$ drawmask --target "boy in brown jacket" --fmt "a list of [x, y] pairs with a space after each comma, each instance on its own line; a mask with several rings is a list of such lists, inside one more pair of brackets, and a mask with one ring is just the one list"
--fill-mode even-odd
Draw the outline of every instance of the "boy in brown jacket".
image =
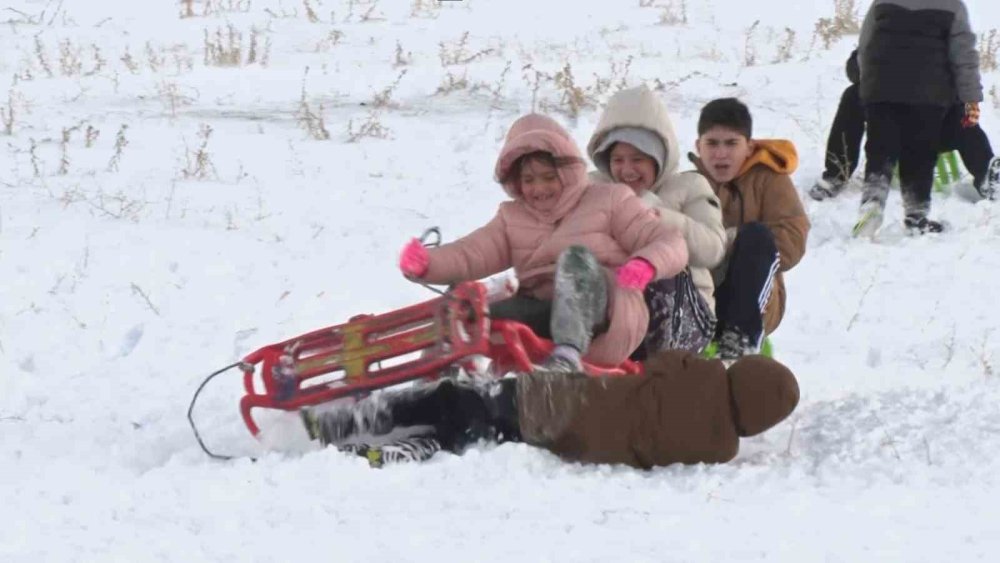
[[[441, 450], [459, 453], [477, 440], [522, 441], [548, 450], [569, 461], [622, 464], [645, 469], [677, 463], [724, 463], [736, 457], [740, 437], [757, 435], [780, 422], [794, 410], [800, 396], [797, 381], [791, 372], [777, 361], [761, 356], [746, 356], [727, 368], [719, 360], [706, 360], [685, 351], [665, 351], [652, 356], [645, 365], [645, 374], [613, 377], [596, 377], [575, 373], [533, 372], [480, 385], [448, 379], [372, 396], [350, 406], [324, 411], [302, 410], [302, 416], [310, 438], [368, 458], [373, 466], [396, 462], [424, 460]], [[404, 432], [404, 427], [414, 430], [411, 436], [378, 445], [365, 441]]]
[[758, 351], [763, 337], [776, 329], [784, 313], [786, 297], [782, 274], [796, 265], [804, 254], [810, 224], [790, 176], [797, 167], [797, 155], [793, 144], [786, 140], [755, 140], [752, 136], [752, 118], [746, 105], [734, 98], [715, 99], [703, 107], [698, 122], [697, 156], [690, 155], [691, 160], [709, 181], [721, 203], [723, 219], [727, 234], [727, 256], [713, 272], [716, 288], [717, 335], [720, 358], [730, 361]]

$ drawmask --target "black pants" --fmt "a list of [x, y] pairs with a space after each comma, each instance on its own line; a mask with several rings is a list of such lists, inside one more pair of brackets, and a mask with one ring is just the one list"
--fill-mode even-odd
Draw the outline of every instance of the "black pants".
[[958, 104], [950, 108], [944, 119], [941, 143], [941, 151], [947, 151], [954, 150], [958, 151], [965, 167], [973, 175], [975, 188], [981, 188], [986, 179], [989, 165], [994, 155], [989, 139], [978, 124], [967, 128], [962, 126], [962, 121], [964, 117], [964, 104]]
[[770, 296], [774, 280], [780, 264], [778, 251], [773, 234], [763, 223], [753, 222], [740, 227], [734, 242], [725, 278], [715, 291], [718, 332], [730, 328], [736, 328], [750, 339], [758, 347], [763, 336], [763, 326], [762, 313]]
[[861, 142], [865, 131], [865, 116], [858, 85], [852, 84], [842, 94], [827, 141], [825, 164], [823, 179], [840, 183], [845, 182], [852, 176], [859, 164]]
[[[865, 131], [865, 112], [860, 97], [858, 85], [851, 84], [842, 94], [827, 141], [824, 173], [822, 177], [826, 180], [837, 182], [846, 182], [855, 172], [859, 164], [861, 142]], [[981, 187], [985, 180], [989, 163], [994, 154], [988, 138], [979, 125], [968, 128], [962, 127], [961, 122], [964, 115], [964, 104], [956, 104], [950, 108], [943, 122], [939, 152], [958, 150], [966, 169], [973, 175], [975, 187]]]
[[446, 451], [459, 451], [470, 443], [483, 439], [519, 440], [519, 431], [515, 400], [516, 394], [516, 380], [504, 379], [493, 383], [494, 390], [476, 387], [472, 384], [445, 379], [409, 392], [404, 391], [388, 400], [394, 427], [427, 426], [434, 428], [433, 436], [439, 440]]
[[515, 296], [489, 304], [489, 314], [492, 319], [500, 319], [517, 321], [526, 325], [538, 336], [542, 338], [551, 339], [552, 302], [548, 300], [542, 300], [520, 295]]
[[[460, 454], [470, 445], [480, 440], [503, 442], [521, 440], [517, 403], [516, 379], [503, 379], [483, 385], [444, 378], [437, 382], [421, 382], [408, 389], [397, 391], [388, 391], [378, 398], [370, 397], [362, 400], [367, 402], [335, 417], [342, 425], [345, 414], [348, 418], [356, 416], [356, 412], [379, 421], [365, 428], [365, 432], [373, 435], [376, 439], [369, 443], [352, 440], [337, 446], [339, 450], [367, 457], [372, 464], [378, 466], [391, 463], [421, 461], [428, 459], [440, 450]], [[387, 441], [378, 438], [398, 431], [408, 435]], [[357, 437], [358, 430], [355, 425], [346, 437]], [[320, 414], [321, 420], [331, 414]], [[372, 452], [379, 452], [373, 458]]]
[[906, 214], [925, 216], [929, 210], [935, 170], [942, 135], [944, 118], [948, 108], [942, 106], [889, 103], [866, 104], [865, 110], [868, 133], [865, 149], [867, 158], [865, 176], [866, 192], [869, 186], [883, 186], [887, 189], [896, 161], [899, 165], [900, 187]]

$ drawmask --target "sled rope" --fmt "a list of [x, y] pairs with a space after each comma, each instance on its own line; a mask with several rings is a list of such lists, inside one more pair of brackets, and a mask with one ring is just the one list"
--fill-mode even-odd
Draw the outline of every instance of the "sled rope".
[[[440, 227], [434, 226], [425, 230], [419, 238], [419, 242], [426, 247], [438, 247], [441, 243], [441, 238]], [[446, 296], [448, 295], [448, 291], [439, 289], [421, 281], [417, 282], [425, 288], [439, 295]], [[436, 240], [429, 240], [431, 236], [434, 236]]]
[[[234, 459], [234, 456], [223, 455], [212, 452], [205, 444], [201, 436], [193, 419], [193, 410], [199, 395], [206, 385], [215, 377], [233, 368], [240, 366], [243, 362], [239, 361], [218, 370], [206, 377], [199, 386], [193, 396], [187, 412], [187, 416], [195, 437], [202, 450], [209, 456], [214, 459], [223, 460], [229, 460]], [[255, 462], [257, 458], [249, 458]]]

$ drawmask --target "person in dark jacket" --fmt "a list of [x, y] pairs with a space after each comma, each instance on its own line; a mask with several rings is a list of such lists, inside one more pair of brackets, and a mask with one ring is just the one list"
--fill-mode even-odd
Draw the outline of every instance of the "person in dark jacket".
[[[373, 466], [427, 459], [440, 450], [461, 453], [470, 445], [481, 440], [501, 442], [518, 441], [549, 450], [568, 461], [627, 465], [645, 469], [677, 463], [725, 463], [738, 454], [739, 438], [760, 434], [788, 417], [799, 401], [799, 386], [791, 370], [773, 359], [758, 355], [744, 356], [727, 368], [721, 360], [706, 360], [686, 351], [668, 350], [650, 356], [642, 375], [595, 377], [582, 374], [538, 371], [482, 384], [447, 379], [371, 396], [353, 404], [326, 409], [300, 410], [309, 438], [367, 458]], [[392, 435], [381, 445], [375, 439]], [[409, 429], [410, 437], [398, 438]]]
[[[820, 201], [840, 195], [859, 165], [860, 146], [865, 130], [865, 116], [860, 94], [860, 72], [855, 49], [847, 59], [846, 74], [851, 83], [843, 92], [827, 140], [824, 173], [809, 191], [809, 195], [815, 200]], [[983, 199], [994, 199], [1000, 186], [1000, 158], [995, 157], [988, 137], [978, 123], [968, 127], [962, 126], [966, 106], [960, 102], [952, 105], [945, 117], [939, 151], [943, 152], [957, 150], [965, 166], [973, 175], [973, 185]]]
[[962, 0], [874, 0], [863, 22], [859, 43], [860, 93], [867, 121], [866, 169], [859, 221], [854, 230], [854, 235], [873, 235], [881, 225], [894, 164], [898, 161], [906, 228], [914, 233], [941, 232], [944, 225], [928, 218], [934, 169], [946, 114], [956, 101], [964, 104], [964, 124], [970, 127], [978, 122], [979, 104], [983, 99], [975, 34], [971, 30], [967, 9]]

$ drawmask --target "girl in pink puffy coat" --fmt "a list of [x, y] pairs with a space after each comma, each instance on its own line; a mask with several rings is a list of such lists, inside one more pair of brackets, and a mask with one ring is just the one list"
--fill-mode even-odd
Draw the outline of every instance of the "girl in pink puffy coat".
[[564, 129], [551, 119], [534, 113], [519, 118], [511, 127], [495, 167], [496, 178], [512, 200], [502, 203], [492, 221], [466, 236], [436, 248], [424, 248], [415, 238], [404, 247], [399, 264], [406, 277], [430, 283], [454, 283], [486, 277], [513, 267], [521, 284], [517, 296], [491, 305], [491, 317], [523, 321], [542, 337], [552, 338], [557, 347], [541, 368], [550, 371], [580, 371], [581, 359], [607, 366], [619, 365], [642, 341], [648, 326], [648, 313], [642, 293], [649, 281], [676, 276], [689, 262], [684, 235], [658, 221], [626, 185], [589, 183], [581, 153]]

